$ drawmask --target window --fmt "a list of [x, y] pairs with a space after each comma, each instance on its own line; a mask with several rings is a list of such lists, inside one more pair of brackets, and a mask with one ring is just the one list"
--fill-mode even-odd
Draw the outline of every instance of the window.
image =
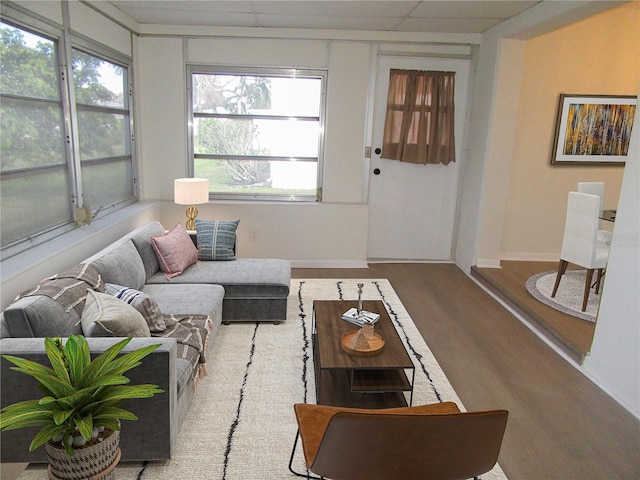
[[[105, 48], [71, 36], [70, 62], [66, 61], [62, 31], [33, 20], [34, 27], [3, 20], [0, 24], [1, 43], [0, 114], [1, 129], [0, 200], [2, 205], [0, 222], [3, 259], [78, 226], [89, 211], [91, 216], [103, 214], [136, 201], [134, 188], [129, 79], [130, 60]], [[63, 67], [70, 63], [70, 72]]]
[[69, 179], [65, 149], [65, 136], [62, 100], [58, 79], [57, 41], [2, 23], [0, 27], [2, 36], [1, 53], [2, 70], [1, 83], [0, 121], [2, 161], [0, 170], [1, 176], [1, 229], [2, 245], [10, 244], [43, 231], [72, 221], [72, 210], [69, 198]]
[[319, 199], [323, 139], [325, 72], [284, 70], [255, 71], [204, 69], [200, 67], [190, 67], [192, 120], [191, 130], [194, 177], [209, 178], [210, 192], [219, 198], [236, 198], [309, 201]]
[[73, 48], [73, 75], [78, 127], [79, 156], [81, 165], [83, 201], [94, 209], [112, 205], [133, 196], [131, 142], [127, 68]]

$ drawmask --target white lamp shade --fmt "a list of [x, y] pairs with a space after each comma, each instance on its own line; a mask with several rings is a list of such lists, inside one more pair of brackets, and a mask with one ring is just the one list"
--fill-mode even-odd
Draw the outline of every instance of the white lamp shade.
[[209, 199], [209, 180], [200, 178], [183, 178], [174, 180], [174, 203], [181, 205], [195, 205], [208, 203]]

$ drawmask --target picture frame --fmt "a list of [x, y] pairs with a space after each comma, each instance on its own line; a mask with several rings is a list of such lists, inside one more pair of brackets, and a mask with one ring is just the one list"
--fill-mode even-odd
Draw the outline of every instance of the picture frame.
[[560, 94], [551, 164], [556, 165], [625, 165], [637, 101], [637, 96], [609, 95], [584, 95]]

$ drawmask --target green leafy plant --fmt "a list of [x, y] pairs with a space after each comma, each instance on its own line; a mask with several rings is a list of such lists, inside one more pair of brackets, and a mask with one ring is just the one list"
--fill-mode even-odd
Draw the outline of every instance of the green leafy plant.
[[45, 350], [52, 368], [18, 357], [7, 355], [1, 356], [16, 366], [11, 369], [31, 376], [40, 382], [36, 387], [45, 395], [41, 399], [18, 402], [3, 408], [0, 418], [0, 429], [9, 430], [37, 426], [43, 427], [31, 441], [29, 452], [50, 441], [61, 441], [68, 455], [74, 455], [74, 437], [76, 447], [81, 446], [83, 439], [87, 442], [105, 428], [120, 430], [120, 420], [138, 420], [137, 416], [119, 406], [125, 399], [146, 398], [164, 392], [158, 386], [149, 384], [127, 385], [130, 381], [123, 373], [139, 365], [140, 360], [157, 348], [159, 344], [147, 346], [119, 356], [122, 349], [130, 342], [131, 337], [120, 341], [92, 360], [86, 339], [82, 336], [70, 336], [64, 345], [60, 338], [45, 338]]

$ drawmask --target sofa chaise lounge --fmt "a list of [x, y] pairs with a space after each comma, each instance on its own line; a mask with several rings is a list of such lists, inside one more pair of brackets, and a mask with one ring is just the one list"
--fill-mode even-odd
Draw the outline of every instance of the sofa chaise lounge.
[[[201, 349], [195, 349], [170, 336], [166, 339], [166, 331], [158, 331], [147, 338], [134, 338], [123, 352], [160, 342], [160, 347], [142, 361], [141, 365], [127, 373], [132, 383], [156, 383], [165, 392], [151, 398], [130, 400], [124, 405], [140, 418], [135, 422], [123, 422], [121, 442], [122, 461], [157, 460], [169, 459], [174, 451], [176, 438], [197, 388], [198, 379], [204, 376], [214, 340], [222, 322], [247, 321], [267, 321], [278, 323], [285, 320], [291, 273], [290, 263], [286, 260], [237, 258], [231, 261], [197, 261], [178, 275], [169, 278], [161, 269], [152, 239], [167, 234], [161, 223], [151, 222], [141, 226], [79, 264], [96, 270], [107, 287], [136, 292], [140, 296], [155, 299], [166, 325], [195, 325], [200, 320], [198, 335], [202, 336]], [[85, 334], [93, 354], [98, 354], [114, 343], [118, 337], [106, 336], [92, 337], [83, 331], [85, 316], [81, 309], [66, 307], [37, 291], [13, 301], [0, 316], [0, 353], [23, 357], [42, 363], [46, 361], [43, 337]], [[29, 454], [28, 446], [38, 428], [1, 432], [1, 457], [3, 462], [46, 462], [46, 452], [41, 448]], [[38, 397], [31, 377], [11, 371], [9, 362], [3, 359], [0, 366], [0, 398], [2, 406]]]

